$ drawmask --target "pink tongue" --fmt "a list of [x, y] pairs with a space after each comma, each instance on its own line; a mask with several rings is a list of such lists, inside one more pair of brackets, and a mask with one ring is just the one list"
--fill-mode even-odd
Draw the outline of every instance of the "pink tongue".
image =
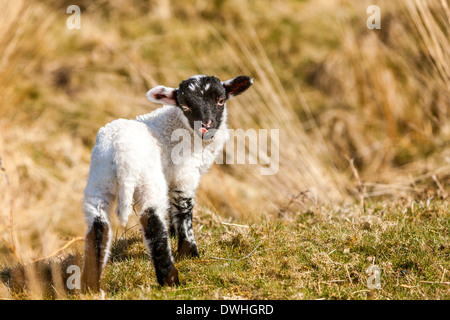
[[199, 131], [203, 134], [204, 134], [209, 131], [205, 128], [200, 128]]

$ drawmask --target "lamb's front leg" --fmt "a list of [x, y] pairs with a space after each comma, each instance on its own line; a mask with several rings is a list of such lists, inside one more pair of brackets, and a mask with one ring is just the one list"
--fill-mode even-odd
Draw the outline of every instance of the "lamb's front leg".
[[192, 227], [192, 215], [194, 203], [194, 196], [188, 196], [180, 190], [171, 191], [170, 200], [170, 216], [171, 230], [175, 232], [178, 237], [178, 254], [181, 256], [186, 256], [199, 257]]

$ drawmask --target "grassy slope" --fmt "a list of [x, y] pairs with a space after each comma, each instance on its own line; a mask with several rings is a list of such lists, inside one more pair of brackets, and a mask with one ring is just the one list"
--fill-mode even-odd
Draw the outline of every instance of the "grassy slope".
[[[116, 261], [105, 272], [104, 290], [109, 298], [168, 297], [203, 298], [227, 297], [268, 298], [365, 298], [367, 259], [373, 256], [383, 269], [383, 289], [374, 293], [377, 298], [448, 298], [448, 285], [425, 284], [418, 281], [448, 281], [448, 198], [414, 205], [402, 197], [441, 199], [448, 194], [450, 175], [448, 140], [450, 136], [448, 74], [449, 67], [448, 12], [435, 1], [378, 1], [382, 9], [382, 30], [372, 31], [365, 28], [366, 8], [372, 1], [329, 0], [268, 2], [232, 0], [204, 2], [189, 0], [175, 6], [171, 1], [79, 1], [82, 8], [82, 30], [72, 31], [65, 29], [66, 5], [60, 1], [17, 1], [6, 2], [1, 15], [0, 48], [3, 54], [0, 63], [0, 157], [2, 161], [0, 187], [0, 261], [3, 278], [10, 279], [9, 266], [50, 255], [74, 238], [84, 236], [85, 225], [80, 204], [89, 166], [89, 156], [98, 128], [116, 117], [132, 118], [155, 108], [143, 97], [147, 89], [158, 84], [174, 85], [190, 74], [205, 73], [229, 77], [245, 72], [256, 79], [252, 90], [230, 103], [230, 122], [232, 128], [281, 128], [279, 175], [262, 178], [256, 166], [215, 166], [203, 180], [198, 194], [197, 231], [203, 261], [179, 261], [183, 284], [178, 290], [157, 289], [142, 244], [129, 232], [124, 235], [133, 246], [115, 251]], [[364, 213], [358, 206], [333, 207], [344, 200], [352, 202], [356, 185], [360, 198], [382, 196], [386, 204], [370, 204]], [[34, 270], [27, 271], [25, 278], [31, 286], [28, 294], [12, 296], [42, 298], [43, 288]], [[221, 217], [234, 217], [233, 223], [253, 224], [248, 233], [236, 233], [242, 229], [223, 226], [209, 211]], [[296, 210], [289, 199], [306, 191], [312, 201], [305, 200]], [[211, 256], [239, 258], [261, 245], [250, 256], [239, 261], [211, 260]], [[362, 180], [355, 179], [348, 160], [352, 158]], [[10, 297], [11, 292], [0, 284], [0, 297]], [[131, 251], [136, 253], [132, 259], [122, 259]], [[81, 252], [82, 241], [77, 241], [77, 252]]]
[[[103, 295], [68, 295], [73, 299], [322, 299], [450, 299], [449, 282], [450, 256], [449, 237], [450, 223], [448, 202], [438, 200], [418, 201], [404, 200], [395, 204], [369, 203], [363, 208], [353, 205], [338, 208], [319, 207], [312, 211], [286, 210], [281, 219], [274, 221], [261, 220], [248, 225], [240, 225], [238, 221], [232, 221], [236, 225], [224, 224], [220, 218], [206, 209], [198, 209], [194, 222], [201, 259], [177, 259], [176, 265], [180, 272], [181, 282], [180, 287], [158, 287], [153, 268], [136, 227], [115, 237], [110, 263], [105, 268], [102, 283]], [[368, 277], [367, 270], [373, 263], [381, 269], [381, 289], [370, 290], [367, 285]], [[30, 293], [18, 291], [12, 295], [17, 298], [34, 298]], [[53, 291], [40, 288], [41, 297], [50, 297]], [[14, 282], [14, 278], [9, 271], [4, 273], [4, 278]], [[40, 282], [49, 285], [49, 280]], [[67, 267], [67, 261], [61, 264]]]
[[[450, 299], [449, 279], [450, 259], [449, 235], [450, 223], [448, 202], [438, 201], [404, 201], [390, 205], [375, 203], [367, 205], [365, 214], [359, 206], [348, 206], [341, 208], [320, 207], [312, 212], [289, 212], [279, 221], [262, 221], [252, 224], [247, 228], [221, 224], [219, 219], [205, 212], [199, 212], [195, 225], [201, 256], [200, 260], [183, 260], [176, 263], [181, 275], [181, 286], [177, 288], [157, 288], [151, 265], [148, 258], [133, 255], [144, 250], [140, 236], [136, 239], [132, 234], [126, 236], [129, 247], [116, 246], [111, 264], [105, 270], [103, 286], [107, 297], [115, 299], [131, 298], [170, 299], [220, 299], [224, 298], [263, 299], [365, 299], [369, 298], [386, 299]], [[381, 290], [368, 290], [366, 270], [373, 262], [381, 268]], [[443, 282], [448, 284], [425, 284], [420, 281]]]

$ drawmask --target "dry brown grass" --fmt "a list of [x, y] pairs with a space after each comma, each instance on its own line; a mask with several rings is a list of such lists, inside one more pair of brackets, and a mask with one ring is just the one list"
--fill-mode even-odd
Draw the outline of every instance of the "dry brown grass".
[[243, 73], [255, 77], [255, 84], [249, 92], [230, 103], [230, 128], [280, 128], [280, 169], [276, 176], [260, 176], [259, 166], [241, 165], [215, 166], [202, 182], [197, 202], [224, 216], [255, 222], [260, 216], [279, 217], [293, 203], [304, 211], [323, 203], [338, 203], [359, 198], [396, 199], [407, 196], [448, 196], [450, 173], [450, 78], [449, 7], [445, 0], [377, 1], [382, 10], [382, 30], [367, 30], [365, 9], [372, 1], [294, 1], [265, 3], [235, 0], [212, 2], [188, 1], [175, 5], [170, 1], [95, 1], [79, 1], [82, 11], [82, 30], [72, 31], [64, 27], [67, 16], [65, 3], [56, 1], [9, 1], [2, 5], [0, 39], [0, 157], [2, 161], [0, 184], [0, 264], [12, 260], [24, 263], [52, 254], [73, 238], [83, 236], [85, 227], [81, 207], [82, 195], [88, 173], [90, 152], [98, 129], [116, 117], [132, 118], [157, 108], [145, 100], [145, 91], [157, 84], [176, 85], [180, 80], [197, 73], [215, 74], [224, 79]]

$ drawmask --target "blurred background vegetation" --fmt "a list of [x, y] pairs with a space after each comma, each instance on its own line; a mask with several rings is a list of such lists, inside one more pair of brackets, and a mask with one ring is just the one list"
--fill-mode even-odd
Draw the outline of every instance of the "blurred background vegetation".
[[[70, 238], [84, 236], [85, 226], [81, 205], [90, 162], [90, 154], [99, 128], [116, 118], [133, 118], [159, 107], [146, 101], [145, 92], [155, 85], [177, 86], [180, 81], [194, 74], [215, 75], [224, 80], [243, 74], [253, 77], [256, 83], [247, 93], [229, 103], [230, 128], [280, 128], [280, 170], [275, 176], [261, 176], [258, 165], [215, 165], [203, 180], [198, 193], [198, 208], [205, 207], [224, 217], [237, 217], [246, 222], [262, 217], [281, 217], [289, 205], [305, 211], [321, 203], [333, 204], [364, 199], [394, 199], [408, 196], [445, 198], [448, 194], [450, 175], [450, 67], [449, 6], [446, 0], [360, 1], [341, 0], [277, 1], [250, 0], [180, 1], [163, 0], [37, 1], [2, 1], [0, 15], [0, 154], [2, 175], [0, 179], [0, 262], [6, 262], [14, 254], [22, 259], [51, 254]], [[66, 29], [67, 6], [75, 4], [81, 7], [81, 30]], [[381, 30], [368, 30], [366, 7], [375, 3], [381, 7]]]

